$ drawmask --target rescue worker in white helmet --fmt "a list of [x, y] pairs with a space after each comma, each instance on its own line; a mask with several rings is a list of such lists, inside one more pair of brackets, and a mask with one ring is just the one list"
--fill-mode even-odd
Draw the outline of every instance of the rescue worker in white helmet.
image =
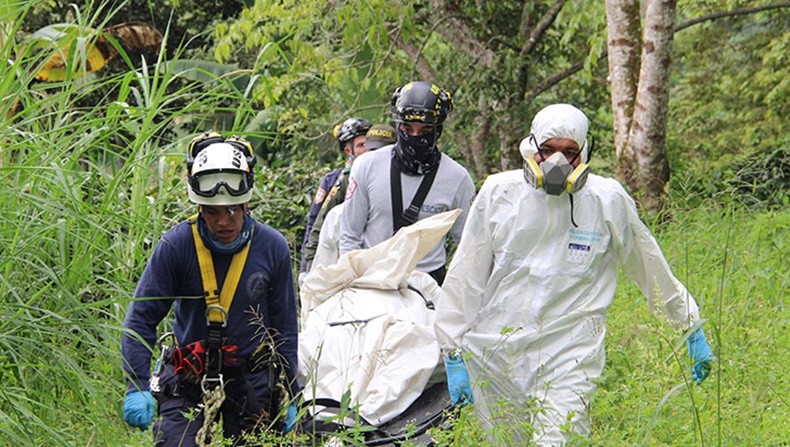
[[[591, 152], [587, 139], [588, 120], [582, 111], [568, 104], [553, 104], [535, 114], [530, 134], [521, 145], [525, 168], [488, 176], [473, 204], [461, 242], [450, 265], [437, 311], [437, 335], [454, 368], [447, 368], [451, 394], [456, 401], [471, 400], [485, 427], [503, 429], [515, 445], [562, 446], [575, 436], [589, 437], [588, 405], [605, 363], [604, 343], [606, 316], [614, 298], [619, 265], [647, 298], [650, 309], [661, 312], [671, 326], [686, 333], [692, 379], [699, 385], [709, 374], [712, 355], [700, 323], [699, 309], [695, 300], [673, 274], [654, 237], [640, 219], [634, 201], [617, 181], [588, 173], [586, 164]], [[535, 435], [524, 432], [521, 422], [526, 418], [531, 422]]]
[[[125, 319], [122, 349], [127, 386], [123, 420], [144, 431], [153, 423], [153, 437], [156, 446], [182, 446], [205, 445], [211, 438], [205, 429], [221, 414], [224, 437], [231, 439], [244, 433], [267, 428], [286, 431], [293, 430], [296, 413], [294, 405], [280, 405], [292, 399], [300, 389], [295, 380], [297, 365], [297, 314], [289, 245], [279, 232], [251, 217], [248, 206], [253, 193], [255, 157], [250, 143], [235, 137], [226, 139], [212, 131], [194, 139], [189, 146], [187, 158], [189, 199], [198, 205], [198, 213], [165, 233], [157, 245], [139, 281]], [[163, 335], [157, 347], [157, 328], [172, 309], [172, 337]], [[222, 403], [216, 413], [206, 417], [208, 395]], [[154, 422], [154, 396], [158, 402], [158, 416]], [[158, 358], [152, 362], [152, 347]]]
[[[453, 238], [458, 242], [475, 190], [471, 177], [465, 168], [438, 149], [437, 142], [442, 133], [445, 121], [454, 106], [449, 92], [429, 82], [413, 81], [395, 90], [391, 100], [391, 111], [397, 134], [397, 142], [391, 149], [375, 151], [358, 160], [352, 168], [341, 221], [340, 255], [354, 250], [371, 247], [391, 237], [402, 227], [429, 216], [459, 208], [463, 211], [451, 230]], [[444, 279], [446, 255], [443, 239], [417, 265], [415, 270], [429, 273], [440, 285]]]

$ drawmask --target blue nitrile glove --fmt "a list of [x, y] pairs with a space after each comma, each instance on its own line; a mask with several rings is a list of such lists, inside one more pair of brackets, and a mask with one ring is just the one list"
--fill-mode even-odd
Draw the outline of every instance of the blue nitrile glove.
[[297, 413], [295, 404], [291, 404], [287, 409], [286, 417], [285, 422], [284, 433], [290, 433], [294, 428], [296, 424], [296, 419]]
[[444, 360], [450, 396], [453, 403], [456, 404], [466, 405], [467, 402], [474, 403], [468, 372], [461, 356], [457, 354], [451, 354], [444, 357]]
[[124, 420], [131, 426], [139, 428], [144, 431], [153, 421], [155, 409], [155, 401], [150, 391], [133, 391], [127, 392], [124, 405]]
[[689, 355], [694, 363], [692, 370], [692, 379], [699, 385], [707, 378], [711, 370], [710, 363], [712, 360], [712, 353], [707, 341], [704, 333], [701, 327], [687, 337], [687, 342]]

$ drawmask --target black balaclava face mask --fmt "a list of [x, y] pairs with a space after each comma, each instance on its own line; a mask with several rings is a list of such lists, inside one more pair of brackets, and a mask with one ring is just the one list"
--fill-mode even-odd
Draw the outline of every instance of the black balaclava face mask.
[[397, 142], [393, 151], [393, 158], [403, 172], [414, 175], [424, 175], [437, 168], [441, 159], [441, 154], [436, 145], [436, 141], [441, 133], [441, 126], [437, 126], [432, 133], [416, 136], [409, 135], [397, 125]]

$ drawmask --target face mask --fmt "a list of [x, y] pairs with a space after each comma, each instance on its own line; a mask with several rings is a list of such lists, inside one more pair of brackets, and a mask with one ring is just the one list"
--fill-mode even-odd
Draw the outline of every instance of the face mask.
[[411, 136], [399, 128], [398, 131], [398, 144], [406, 157], [423, 163], [432, 157], [436, 147], [437, 132], [432, 132], [428, 134], [416, 136]]
[[564, 192], [575, 193], [583, 187], [586, 182], [588, 174], [588, 165], [581, 163], [574, 169], [565, 156], [561, 153], [557, 152], [539, 164], [532, 158], [526, 158], [524, 165], [524, 173], [527, 183], [538, 189], [544, 190], [547, 194], [554, 195], [559, 195]]

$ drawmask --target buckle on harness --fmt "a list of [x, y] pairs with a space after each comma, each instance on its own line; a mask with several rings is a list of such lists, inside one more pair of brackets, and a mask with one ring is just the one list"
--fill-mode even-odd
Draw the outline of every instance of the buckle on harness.
[[203, 377], [200, 384], [203, 394], [206, 394], [210, 391], [214, 389], [218, 386], [221, 390], [224, 389], [224, 381], [223, 374], [219, 373], [217, 377], [209, 377], [205, 374]]
[[[213, 323], [220, 323], [224, 329], [227, 325], [227, 317], [228, 315], [226, 310], [222, 306], [216, 305], [209, 305], [206, 310], [206, 314], [207, 320], [209, 325]], [[216, 320], [212, 319], [212, 314], [216, 315], [216, 311], [220, 313], [221, 319]]]

